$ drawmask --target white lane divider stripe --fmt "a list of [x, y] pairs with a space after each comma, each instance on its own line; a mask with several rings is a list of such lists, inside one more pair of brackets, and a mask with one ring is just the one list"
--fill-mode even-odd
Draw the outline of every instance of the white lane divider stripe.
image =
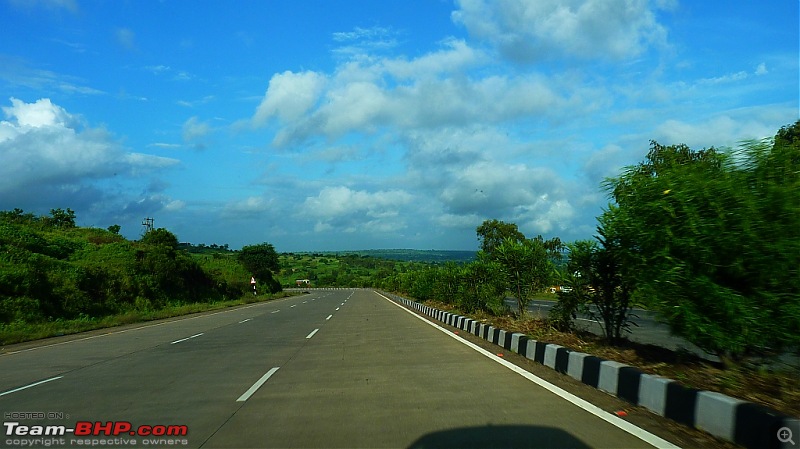
[[9, 394], [23, 390], [42, 384], [62, 378], [64, 376], [58, 376], [56, 377], [55, 377], [36, 382], [31, 384], [14, 389], [0, 393], [0, 396], [8, 395]]
[[238, 323], [241, 324], [251, 320], [253, 318], [249, 318], [244, 320], [243, 320]]
[[326, 321], [331, 319], [332, 317], [332, 315], [329, 315], [326, 319]]
[[273, 367], [266, 373], [257, 381], [244, 393], [235, 401], [237, 402], [243, 402], [247, 400], [268, 380], [280, 367]]
[[272, 313], [272, 314], [280, 312], [280, 310], [276, 310], [270, 313]]
[[306, 336], [306, 339], [309, 339], [313, 337], [319, 330], [319, 328], [316, 329], [311, 332], [311, 333]]
[[204, 333], [200, 333], [186, 338], [181, 339], [171, 342], [171, 344], [174, 344], [189, 340], [200, 336], [203, 335], [204, 335]]

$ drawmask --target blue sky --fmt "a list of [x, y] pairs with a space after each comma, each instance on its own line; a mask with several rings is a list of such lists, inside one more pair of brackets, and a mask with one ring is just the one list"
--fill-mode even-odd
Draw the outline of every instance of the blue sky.
[[602, 179], [644, 159], [651, 139], [663, 144], [685, 143], [693, 148], [735, 146], [744, 139], [768, 137], [799, 118], [798, 1], [790, 0], [745, 1], [609, 0], [432, 0], [330, 1], [322, 0], [204, 1], [0, 0], [0, 211], [18, 208], [43, 215], [58, 207], [75, 209], [79, 225], [101, 227], [119, 223], [126, 238], [139, 238], [145, 216], [189, 242], [240, 246], [270, 241], [278, 251], [349, 250], [377, 248], [477, 249], [476, 226], [491, 218], [516, 223], [527, 236], [559, 237], [565, 241], [592, 237], [598, 215], [610, 200], [600, 187]]

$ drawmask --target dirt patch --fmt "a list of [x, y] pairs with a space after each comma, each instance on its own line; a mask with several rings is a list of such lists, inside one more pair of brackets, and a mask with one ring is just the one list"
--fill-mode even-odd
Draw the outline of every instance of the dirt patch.
[[483, 312], [465, 314], [451, 305], [436, 301], [428, 301], [424, 303], [435, 308], [469, 317], [508, 331], [523, 333], [536, 340], [560, 345], [573, 350], [634, 366], [646, 373], [663, 376], [675, 380], [688, 387], [717, 392], [766, 406], [790, 416], [800, 417], [800, 374], [795, 370], [776, 371], [751, 367], [741, 367], [725, 369], [720, 365], [700, 358], [690, 353], [669, 350], [661, 347], [626, 341], [617, 346], [608, 345], [602, 337], [586, 332], [567, 333], [560, 332], [548, 324], [546, 320], [535, 318], [519, 320], [512, 316], [493, 316]]

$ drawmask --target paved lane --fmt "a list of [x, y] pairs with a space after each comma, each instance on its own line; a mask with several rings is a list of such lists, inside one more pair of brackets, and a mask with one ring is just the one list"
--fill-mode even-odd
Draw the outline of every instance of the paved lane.
[[[135, 425], [185, 425], [189, 428], [188, 442], [190, 447], [198, 447], [242, 405], [237, 399], [273, 366], [284, 364], [307, 344], [306, 335], [322, 325], [339, 304], [329, 291], [147, 326], [97, 337], [0, 356], [0, 408], [7, 423], [6, 413], [31, 412], [64, 413], [64, 420], [26, 420], [22, 425], [61, 424], [71, 427], [78, 421], [127, 421]], [[59, 379], [18, 391], [14, 390], [55, 376]], [[345, 299], [352, 291], [340, 292]]]
[[[600, 419], [468, 347], [370, 290], [333, 290], [173, 321], [0, 356], [0, 409], [6, 422], [17, 422], [21, 425], [63, 425], [70, 429], [79, 421], [129, 421], [134, 429], [141, 425], [187, 426], [188, 434], [155, 438], [164, 447], [483, 447], [490, 443], [513, 447], [650, 447], [646, 442]], [[136, 438], [139, 447], [151, 439], [126, 433], [91, 438], [120, 447]], [[8, 434], [10, 427], [5, 424], [4, 447], [20, 447], [42, 436]], [[69, 433], [61, 437], [65, 446], [74, 447], [82, 438]], [[30, 419], [25, 412], [56, 413], [50, 419]]]
[[312, 342], [281, 368], [207, 443], [206, 447], [485, 447], [496, 444], [511, 447], [651, 447], [641, 440], [576, 407], [428, 325], [371, 291], [356, 291], [344, 310], [314, 336]]

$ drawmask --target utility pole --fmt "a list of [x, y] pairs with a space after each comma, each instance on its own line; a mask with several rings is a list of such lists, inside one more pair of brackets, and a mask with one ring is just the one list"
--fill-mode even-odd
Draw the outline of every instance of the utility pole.
[[153, 230], [154, 219], [152, 218], [145, 218], [142, 223], [142, 225], [144, 228], [143, 235]]

